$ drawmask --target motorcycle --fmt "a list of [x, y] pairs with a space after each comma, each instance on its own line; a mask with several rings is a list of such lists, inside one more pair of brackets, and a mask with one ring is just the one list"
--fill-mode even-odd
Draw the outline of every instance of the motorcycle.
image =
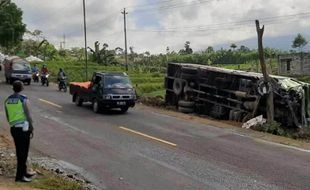
[[47, 85], [45, 86], [49, 86], [49, 82], [48, 77], [49, 79], [49, 74], [42, 74], [41, 77], [41, 82], [42, 86]]
[[58, 86], [59, 91], [64, 90], [64, 92], [67, 92], [67, 77], [62, 77], [59, 79]]
[[39, 81], [39, 72], [34, 72], [32, 75], [33, 81], [38, 83]]

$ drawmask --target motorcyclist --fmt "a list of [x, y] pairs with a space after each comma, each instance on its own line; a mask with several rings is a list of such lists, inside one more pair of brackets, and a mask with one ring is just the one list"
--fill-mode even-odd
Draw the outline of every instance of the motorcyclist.
[[44, 64], [41, 70], [41, 75], [47, 75], [49, 72], [47, 67], [46, 64]]
[[36, 63], [33, 68], [32, 66], [32, 73], [36, 73], [40, 70], [39, 69], [37, 65]]
[[33, 68], [32, 66], [32, 77], [34, 81], [34, 82], [38, 82], [39, 80], [39, 67], [38, 69], [37, 64], [35, 64]]
[[49, 72], [46, 65], [45, 63], [41, 69], [41, 81], [42, 85], [47, 84], [45, 85], [49, 86], [49, 79], [48, 81]]
[[61, 68], [60, 67], [58, 74], [58, 81], [60, 81], [62, 79], [66, 78], [66, 75], [63, 69]]
[[58, 82], [59, 91], [64, 90], [65, 93], [67, 90], [67, 86], [66, 82], [67, 84], [66, 79], [66, 75], [63, 69], [61, 68], [60, 67], [57, 78]]

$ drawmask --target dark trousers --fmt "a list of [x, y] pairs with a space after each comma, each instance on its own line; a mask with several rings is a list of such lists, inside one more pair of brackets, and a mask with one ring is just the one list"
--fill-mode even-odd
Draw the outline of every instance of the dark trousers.
[[15, 145], [16, 149], [17, 163], [17, 169], [16, 176], [15, 180], [20, 180], [26, 175], [27, 171], [27, 166], [26, 164], [29, 150], [30, 140], [30, 132], [26, 132], [22, 131], [22, 128], [19, 128], [11, 127], [11, 134], [14, 140]]

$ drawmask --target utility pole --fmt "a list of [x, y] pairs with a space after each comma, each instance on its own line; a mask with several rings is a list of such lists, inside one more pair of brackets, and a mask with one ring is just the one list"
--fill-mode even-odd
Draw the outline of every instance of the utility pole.
[[66, 46], [66, 35], [64, 33], [63, 38], [63, 47], [65, 50]]
[[88, 79], [88, 65], [87, 60], [88, 62], [87, 57], [88, 57], [87, 54], [87, 38], [86, 23], [86, 17], [85, 4], [85, 0], [83, 0], [83, 9], [84, 25], [84, 36], [85, 48], [84, 46], [85, 50], [85, 78], [86, 76], [85, 80], [86, 79], [85, 81], [89, 80]]
[[128, 55], [127, 50], [127, 40], [126, 25], [126, 14], [128, 14], [128, 12], [126, 12], [126, 8], [124, 8], [123, 12], [121, 12], [124, 16], [124, 30], [125, 44], [125, 61], [126, 71], [128, 71], [128, 60], [127, 53]]
[[264, 84], [262, 88], [266, 88], [267, 96], [267, 122], [270, 123], [273, 121], [274, 121], [274, 108], [273, 95], [273, 91], [272, 87], [271, 80], [268, 74], [265, 62], [263, 45], [263, 41], [264, 25], [261, 29], [258, 19], [254, 22], [256, 23], [256, 27], [258, 38], [258, 50], [261, 67], [264, 79]]

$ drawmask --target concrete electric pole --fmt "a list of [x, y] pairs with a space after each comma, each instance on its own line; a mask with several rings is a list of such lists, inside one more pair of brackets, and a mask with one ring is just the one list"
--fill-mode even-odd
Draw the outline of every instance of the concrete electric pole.
[[84, 46], [85, 50], [85, 78], [86, 76], [85, 80], [86, 79], [85, 81], [89, 80], [88, 79], [88, 69], [87, 56], [88, 58], [87, 53], [87, 38], [86, 23], [86, 17], [85, 4], [85, 0], [83, 0], [83, 9], [84, 25], [84, 38], [85, 48]]
[[127, 53], [128, 55], [127, 50], [127, 40], [126, 25], [126, 14], [128, 14], [128, 12], [126, 12], [126, 8], [124, 8], [123, 12], [121, 12], [124, 16], [124, 30], [125, 44], [125, 61], [126, 71], [128, 71], [128, 60]]

